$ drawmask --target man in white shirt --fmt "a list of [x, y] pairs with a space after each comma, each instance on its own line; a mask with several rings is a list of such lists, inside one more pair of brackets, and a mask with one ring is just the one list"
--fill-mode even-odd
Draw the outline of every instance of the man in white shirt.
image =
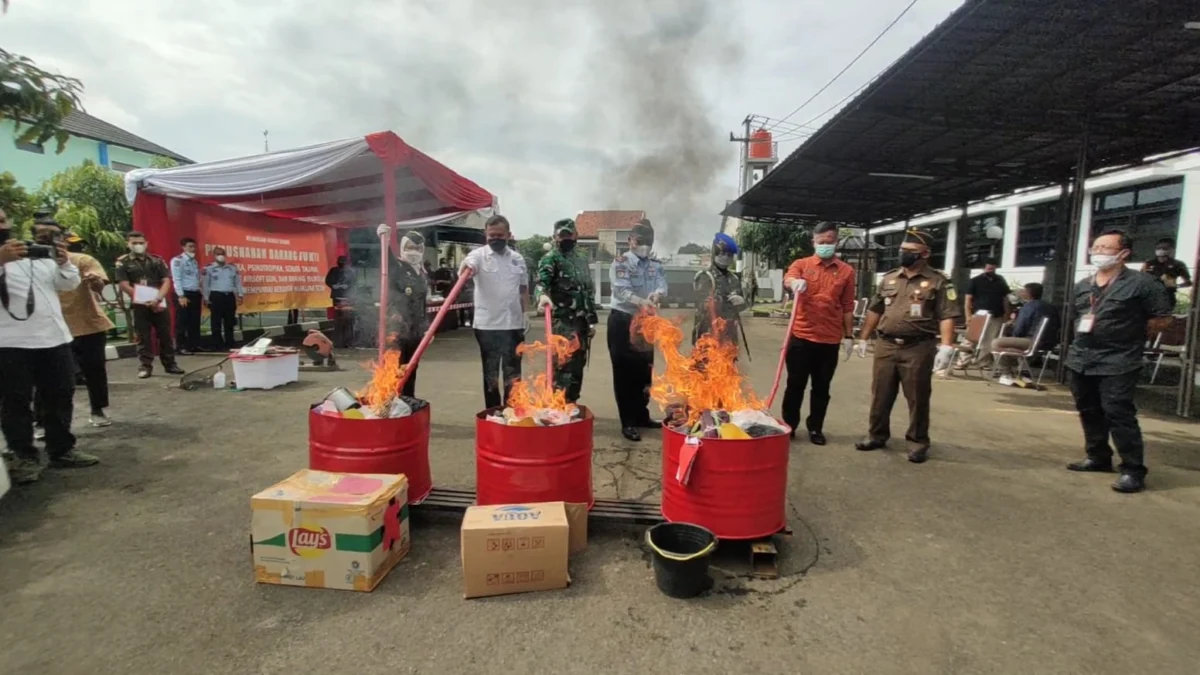
[[35, 242], [33, 246], [12, 238], [6, 215], [0, 210], [0, 315], [0, 425], [9, 450], [16, 458], [10, 471], [14, 484], [26, 484], [39, 480], [42, 469], [34, 442], [33, 391], [38, 390], [44, 417], [46, 447], [51, 466], [57, 468], [76, 468], [97, 464], [98, 458], [74, 450], [75, 439], [70, 430], [73, 415], [74, 367], [70, 344], [72, 336], [62, 314], [58, 292], [75, 289], [81, 283], [79, 271], [69, 260], [59, 225], [48, 218], [35, 223]]
[[[521, 378], [521, 361], [515, 350], [523, 342], [527, 323], [525, 313], [527, 305], [528, 277], [524, 258], [516, 251], [509, 248], [510, 226], [505, 216], [493, 215], [484, 226], [487, 245], [474, 250], [466, 256], [459, 270], [472, 269], [475, 284], [474, 297], [475, 310], [473, 327], [480, 349], [483, 368], [485, 407], [491, 408], [506, 405], [513, 383]], [[497, 376], [503, 377], [503, 399]]]

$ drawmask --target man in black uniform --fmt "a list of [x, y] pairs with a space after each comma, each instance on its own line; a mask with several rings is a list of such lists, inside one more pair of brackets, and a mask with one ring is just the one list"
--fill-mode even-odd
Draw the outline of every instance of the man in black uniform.
[[1143, 265], [1142, 271], [1159, 280], [1165, 288], [1167, 297], [1170, 307], [1174, 309], [1176, 301], [1176, 288], [1189, 288], [1193, 284], [1187, 267], [1182, 261], [1174, 258], [1175, 240], [1171, 238], [1163, 238], [1158, 241], [1155, 248], [1156, 257]]
[[325, 279], [325, 285], [330, 288], [334, 324], [333, 341], [338, 348], [349, 348], [353, 342], [354, 322], [354, 310], [351, 298], [351, 293], [356, 282], [356, 275], [354, 269], [350, 267], [346, 256], [338, 256], [335, 267], [329, 270]]
[[[137, 351], [140, 364], [138, 378], [143, 379], [150, 377], [153, 369], [153, 353], [151, 347], [152, 331], [157, 336], [159, 357], [167, 374], [180, 375], [185, 373], [176, 363], [171, 331], [170, 318], [164, 299], [171, 291], [171, 277], [164, 259], [146, 252], [147, 244], [144, 234], [132, 230], [126, 237], [130, 253], [118, 258], [115, 264], [115, 278], [120, 288], [130, 297], [137, 342]], [[142, 302], [135, 301], [137, 286], [144, 286]], [[155, 293], [153, 299], [145, 299], [145, 295], [151, 292]]]
[[1143, 462], [1144, 444], [1136, 414], [1134, 395], [1142, 364], [1142, 354], [1148, 331], [1162, 331], [1171, 321], [1171, 311], [1161, 285], [1151, 276], [1126, 270], [1126, 262], [1132, 253], [1132, 240], [1121, 230], [1108, 230], [1095, 239], [1091, 249], [1091, 262], [1098, 270], [1095, 276], [1076, 283], [1072, 296], [1076, 323], [1075, 338], [1068, 351], [1065, 366], [1069, 373], [1069, 382], [1084, 432], [1086, 459], [1068, 465], [1069, 470], [1087, 472], [1111, 472], [1113, 450], [1109, 443], [1110, 436], [1121, 459], [1120, 477], [1111, 487], [1118, 492], [1131, 493], [1144, 490], [1147, 470]]
[[[400, 349], [402, 362], [407, 364], [428, 328], [429, 322], [426, 306], [429, 284], [422, 265], [425, 249], [425, 238], [418, 232], [410, 231], [401, 239], [399, 260], [392, 256], [389, 268], [389, 323], [388, 328], [389, 340], [395, 340], [389, 347]], [[416, 373], [414, 368], [401, 393], [406, 396], [415, 396]]]

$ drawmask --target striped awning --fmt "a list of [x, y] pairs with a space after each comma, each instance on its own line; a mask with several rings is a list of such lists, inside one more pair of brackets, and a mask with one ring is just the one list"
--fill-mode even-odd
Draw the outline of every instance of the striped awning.
[[382, 132], [363, 137], [227, 160], [162, 169], [139, 169], [126, 173], [126, 194], [132, 204], [140, 191], [211, 204], [235, 210], [341, 228], [373, 227], [385, 221], [384, 172], [391, 171], [395, 178], [396, 217], [399, 222], [438, 220], [493, 206], [494, 195], [408, 144], [393, 132]]

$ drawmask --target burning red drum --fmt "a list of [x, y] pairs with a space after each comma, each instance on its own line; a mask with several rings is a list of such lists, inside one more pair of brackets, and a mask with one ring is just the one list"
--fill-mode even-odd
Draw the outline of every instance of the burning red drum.
[[691, 462], [690, 471], [682, 483], [676, 477], [687, 436], [663, 427], [663, 471], [661, 512], [666, 521], [692, 523], [708, 529], [721, 539], [759, 539], [775, 534], [784, 528], [786, 523], [786, 494], [790, 437], [786, 434], [747, 439], [699, 439], [700, 445]]
[[582, 421], [557, 426], [535, 427], [508, 426], [485, 420], [488, 411], [477, 413], [476, 432], [476, 489], [477, 505], [489, 505], [559, 501], [588, 504], [590, 509], [594, 502], [591, 477], [593, 440], [593, 414], [581, 405]]
[[426, 405], [407, 417], [376, 419], [348, 419], [320, 414], [314, 409], [310, 410], [309, 421], [310, 439], [309, 456], [311, 469], [336, 472], [387, 474], [405, 474], [409, 483], [409, 504], [418, 504], [426, 498], [432, 489], [428, 450], [430, 431], [430, 406]]

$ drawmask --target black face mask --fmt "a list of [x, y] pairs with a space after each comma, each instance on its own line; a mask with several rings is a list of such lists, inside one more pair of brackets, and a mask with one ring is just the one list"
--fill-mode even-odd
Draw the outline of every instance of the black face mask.
[[489, 239], [487, 243], [490, 249], [495, 252], [498, 253], [504, 252], [508, 246], [508, 240], [506, 239], [494, 238], [496, 239]]
[[902, 267], [909, 268], [913, 267], [920, 261], [921, 257], [918, 253], [910, 251], [902, 251], [899, 260]]
[[346, 260], [342, 259], [338, 259], [340, 260], [337, 260], [337, 266], [340, 268], [344, 268], [346, 264]]
[[558, 242], [558, 247], [560, 251], [564, 253], [568, 253], [572, 252], [576, 244], [576, 240], [572, 239], [563, 239]]
[[3, 229], [0, 229], [0, 244], [6, 243], [10, 236], [11, 230], [7, 228]]

